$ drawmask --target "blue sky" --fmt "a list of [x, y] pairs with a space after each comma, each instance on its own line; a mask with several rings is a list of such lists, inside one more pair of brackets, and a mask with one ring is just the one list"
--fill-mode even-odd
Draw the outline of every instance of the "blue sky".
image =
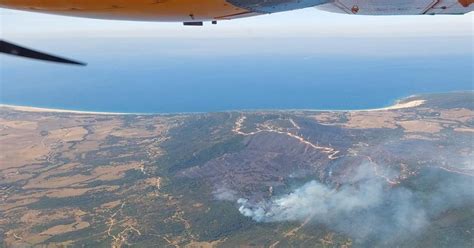
[[368, 37], [447, 36], [459, 36], [472, 39], [473, 27], [473, 13], [462, 16], [354, 16], [330, 13], [325, 12], [312, 8], [307, 9], [221, 22], [219, 25], [208, 25], [204, 27], [184, 27], [178, 23], [135, 22], [123, 21], [98, 20], [40, 14], [1, 9], [1, 27], [2, 37], [11, 38], [26, 37], [30, 38], [39, 37], [50, 37], [57, 34], [63, 37], [101, 37], [105, 36], [148, 37], [195, 37], [199, 38], [218, 37]]

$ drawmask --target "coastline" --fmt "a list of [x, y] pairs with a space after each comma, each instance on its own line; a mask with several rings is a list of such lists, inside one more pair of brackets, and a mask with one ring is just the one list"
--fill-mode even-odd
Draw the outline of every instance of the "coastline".
[[[28, 106], [15, 105], [5, 104], [0, 104], [0, 109], [4, 108], [17, 111], [25, 112], [48, 113], [59, 113], [78, 114], [101, 115], [149, 115], [186, 114], [196, 114], [203, 113], [205, 112], [182, 113], [137, 113], [115, 112], [86, 111], [76, 110], [61, 109], [47, 108]], [[275, 110], [270, 109], [262, 110], [247, 110], [237, 111], [239, 110], [219, 111], [220, 112], [243, 112], [276, 111], [303, 111], [326, 112], [357, 112], [380, 111], [394, 110], [417, 107], [423, 105], [427, 100], [414, 100], [407, 102], [401, 103], [402, 100], [397, 100], [393, 105], [385, 107], [380, 108], [366, 109], [342, 110], [309, 109], [297, 109]]]
[[[412, 108], [417, 107], [422, 105], [427, 101], [425, 100], [412, 100], [407, 102], [401, 103], [400, 100], [393, 104], [393, 105], [381, 108], [370, 109], [364, 110], [353, 110], [356, 111], [374, 111], [393, 110], [409, 108]], [[412, 97], [414, 96], [409, 96]]]
[[24, 106], [16, 105], [4, 104], [0, 104], [0, 108], [4, 108], [23, 112], [30, 112], [55, 113], [59, 113], [80, 114], [101, 115], [151, 115], [147, 113], [134, 113], [108, 112], [88, 111], [72, 110], [62, 109], [44, 108], [40, 107]]

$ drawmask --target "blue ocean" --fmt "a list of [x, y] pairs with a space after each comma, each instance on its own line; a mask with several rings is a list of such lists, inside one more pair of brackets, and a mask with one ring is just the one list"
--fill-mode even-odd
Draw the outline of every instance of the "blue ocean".
[[414, 52], [417, 46], [422, 47], [424, 41], [416, 41], [416, 46], [406, 41], [406, 52], [389, 53], [390, 49], [385, 48], [378, 53], [377, 47], [363, 45], [363, 40], [348, 40], [349, 47], [342, 40], [335, 44], [336, 48], [328, 51], [332, 41], [318, 41], [290, 39], [286, 40], [263, 39], [239, 41], [230, 39], [220, 40], [205, 40], [170, 39], [162, 40], [126, 39], [109, 39], [62, 42], [45, 40], [27, 43], [31, 47], [38, 45], [42, 50], [88, 62], [86, 67], [70, 66], [35, 61], [0, 55], [1, 103], [18, 105], [91, 111], [150, 113], [206, 112], [233, 110], [280, 109], [362, 109], [383, 107], [391, 104], [396, 100], [413, 94], [467, 90], [473, 90], [472, 50], [465, 53], [446, 53]]

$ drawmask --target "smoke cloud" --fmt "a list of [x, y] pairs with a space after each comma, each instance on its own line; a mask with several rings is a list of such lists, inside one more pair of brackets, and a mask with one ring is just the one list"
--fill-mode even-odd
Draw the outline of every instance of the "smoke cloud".
[[234, 190], [228, 189], [227, 187], [223, 186], [224, 187], [219, 187], [215, 190], [213, 192], [214, 197], [218, 200], [227, 201], [235, 201], [237, 198], [237, 192]]
[[[258, 222], [307, 221], [326, 225], [330, 228], [348, 235], [353, 238], [356, 244], [389, 245], [396, 241], [402, 240], [420, 232], [429, 224], [431, 216], [456, 205], [460, 205], [468, 201], [473, 202], [474, 197], [472, 180], [453, 180], [436, 178], [432, 191], [421, 193], [402, 186], [391, 186], [382, 178], [375, 175], [372, 167], [366, 164], [359, 167], [353, 177], [344, 185], [336, 188], [312, 180], [289, 194], [269, 200], [255, 203], [242, 198], [237, 201], [240, 213]], [[434, 176], [429, 174], [428, 179], [419, 179], [430, 183]]]

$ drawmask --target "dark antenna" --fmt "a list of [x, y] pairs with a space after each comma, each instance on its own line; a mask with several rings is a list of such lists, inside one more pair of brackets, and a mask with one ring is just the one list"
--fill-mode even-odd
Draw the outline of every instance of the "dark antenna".
[[10, 55], [23, 57], [40, 60], [61, 63], [68, 64], [85, 66], [86, 64], [81, 62], [75, 61], [68, 59], [59, 57], [45, 53], [33, 50], [2, 40], [0, 40], [0, 53], [8, 54]]

